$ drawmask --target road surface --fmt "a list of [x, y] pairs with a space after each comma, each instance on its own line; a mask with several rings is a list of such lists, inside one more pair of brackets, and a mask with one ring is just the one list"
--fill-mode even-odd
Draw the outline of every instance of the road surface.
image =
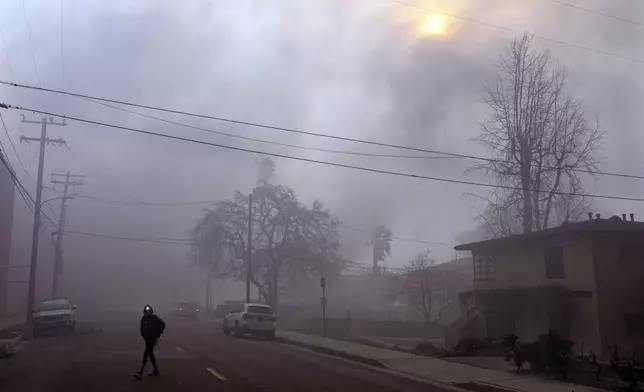
[[[138, 370], [143, 350], [143, 343], [138, 333], [138, 318], [134, 315], [117, 321], [83, 324], [75, 336], [41, 338], [28, 342], [17, 355], [9, 359], [0, 359], [0, 390], [4, 392], [65, 392], [186, 391], [312, 391], [365, 391], [376, 392], [409, 391], [439, 392], [443, 390], [418, 383], [358, 364], [285, 344], [246, 338], [239, 339], [221, 334], [216, 323], [201, 321], [175, 321], [168, 318], [166, 332], [156, 352], [162, 376], [158, 378], [146, 377], [138, 382], [131, 377]], [[97, 329], [100, 324], [102, 332]]]

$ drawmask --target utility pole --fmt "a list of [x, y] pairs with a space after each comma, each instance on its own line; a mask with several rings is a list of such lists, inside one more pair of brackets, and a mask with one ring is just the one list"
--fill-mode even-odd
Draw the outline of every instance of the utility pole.
[[39, 233], [41, 218], [42, 185], [45, 157], [45, 147], [48, 145], [67, 145], [63, 139], [51, 139], [47, 137], [47, 125], [66, 126], [64, 118], [62, 123], [58, 123], [54, 121], [53, 116], [48, 119], [44, 117], [39, 121], [26, 120], [23, 114], [22, 119], [23, 123], [41, 123], [41, 137], [37, 138], [21, 136], [20, 140], [28, 142], [32, 141], [39, 142], [39, 161], [35, 203], [34, 210], [34, 219], [33, 228], [30, 267], [28, 296], [27, 311], [27, 317], [28, 325], [31, 325], [34, 309], [38, 256]]
[[250, 288], [252, 276], [251, 272], [252, 260], [252, 232], [253, 228], [252, 221], [252, 209], [253, 205], [252, 196], [252, 192], [249, 196], [249, 204], [248, 227], [247, 252], [246, 269], [246, 303], [250, 303]]
[[[58, 289], [58, 275], [63, 272], [62, 244], [66, 221], [66, 214], [67, 200], [74, 198], [68, 195], [68, 191], [70, 184], [74, 189], [78, 186], [82, 186], [83, 184], [84, 176], [71, 174], [68, 170], [66, 174], [57, 174], [53, 173], [51, 182], [54, 186], [60, 184], [64, 185], [60, 214], [59, 218], [55, 250], [55, 258], [53, 271], [52, 292], [52, 297], [56, 297]], [[62, 176], [65, 180], [59, 180]]]
[[212, 275], [213, 252], [209, 251], [208, 254], [207, 277], [206, 288], [205, 309], [207, 315], [210, 314], [211, 308], [211, 293], [212, 289], [211, 285]]
[[325, 277], [321, 277], [320, 280], [320, 284], [322, 288], [322, 296], [321, 301], [323, 326], [322, 324], [323, 330], [323, 337], [326, 337], [326, 307], [327, 303], [326, 292], [326, 286], [327, 282]]

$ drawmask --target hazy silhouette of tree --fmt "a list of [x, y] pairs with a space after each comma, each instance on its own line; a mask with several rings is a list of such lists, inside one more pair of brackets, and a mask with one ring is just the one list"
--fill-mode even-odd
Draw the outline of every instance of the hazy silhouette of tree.
[[[317, 201], [310, 208], [303, 205], [298, 201], [293, 190], [282, 186], [263, 183], [253, 190], [252, 222], [253, 220], [251, 282], [257, 289], [261, 298], [268, 304], [277, 306], [281, 284], [312, 276], [332, 276], [340, 274], [347, 261], [339, 254], [340, 246], [338, 230], [339, 221]], [[195, 246], [201, 251], [208, 252], [212, 248], [217, 248], [222, 256], [218, 264], [217, 275], [242, 281], [246, 276], [248, 197], [237, 191], [235, 196], [229, 201], [218, 204], [215, 210], [205, 213], [213, 220], [213, 244], [195, 239]], [[224, 239], [219, 250], [219, 239]]]
[[276, 168], [275, 164], [272, 160], [268, 158], [264, 158], [260, 163], [258, 171], [258, 175], [257, 184], [260, 185], [264, 183], [270, 183], [275, 173]]
[[391, 255], [391, 248], [392, 232], [388, 228], [383, 225], [380, 225], [373, 230], [371, 238], [370, 243], [372, 247], [373, 263], [373, 275], [378, 274], [378, 262], [384, 262], [385, 258]]
[[587, 211], [587, 201], [582, 197], [565, 193], [583, 193], [583, 171], [597, 171], [597, 161], [594, 155], [603, 135], [598, 126], [589, 124], [579, 101], [570, 97], [565, 91], [566, 69], [552, 60], [549, 52], [538, 52], [532, 46], [533, 36], [526, 34], [509, 43], [500, 56], [498, 78], [487, 86], [485, 101], [490, 109], [481, 124], [481, 133], [477, 140], [488, 148], [497, 160], [484, 163], [474, 168], [484, 170], [495, 178], [500, 185], [517, 188], [517, 190], [497, 189], [488, 197], [484, 197], [488, 208], [480, 214], [488, 230], [496, 235], [503, 235], [544, 229], [567, 220], [574, 220]]

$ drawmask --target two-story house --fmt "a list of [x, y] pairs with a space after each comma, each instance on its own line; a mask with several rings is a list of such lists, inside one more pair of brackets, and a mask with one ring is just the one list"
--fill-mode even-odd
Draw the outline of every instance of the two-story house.
[[525, 341], [531, 341], [550, 330], [555, 330], [575, 342], [575, 349], [593, 350], [598, 355], [609, 355], [608, 347], [616, 344], [625, 347], [635, 344], [644, 334], [644, 222], [635, 222], [632, 213], [629, 221], [624, 215], [607, 219], [592, 218], [589, 213], [589, 221], [565, 223], [560, 226], [540, 231], [460, 245], [454, 248], [459, 251], [468, 250], [472, 252], [474, 277], [473, 289], [460, 295], [468, 333], [478, 329], [478, 334], [498, 339], [509, 333], [514, 333]]

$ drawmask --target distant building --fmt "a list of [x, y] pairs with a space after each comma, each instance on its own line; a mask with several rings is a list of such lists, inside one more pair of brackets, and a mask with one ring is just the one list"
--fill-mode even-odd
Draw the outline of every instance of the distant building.
[[[7, 292], [8, 279], [9, 273], [8, 268], [10, 261], [11, 246], [14, 206], [14, 196], [15, 188], [12, 175], [4, 164], [0, 164], [0, 317], [6, 312]], [[6, 158], [0, 150], [0, 157], [6, 161]]]
[[[394, 288], [393, 274], [374, 275], [370, 273], [355, 275], [343, 275], [327, 280], [327, 314], [331, 317], [348, 317], [348, 311], [353, 318], [387, 320], [423, 321], [423, 315], [417, 310], [410, 307], [407, 298]], [[459, 259], [429, 267], [432, 272], [432, 283], [433, 315], [432, 319], [442, 325], [446, 325], [455, 321], [459, 315], [459, 293], [471, 289], [472, 283], [472, 264], [471, 259]], [[312, 280], [298, 288], [297, 293], [284, 292], [281, 301], [281, 305], [296, 305], [313, 309], [315, 315], [319, 314], [321, 290], [318, 280]]]
[[607, 348], [616, 344], [625, 349], [644, 337], [644, 222], [635, 222], [631, 213], [630, 220], [623, 216], [572, 223], [565, 223], [560, 226], [526, 234], [516, 235], [456, 246], [456, 250], [470, 250], [473, 256], [473, 289], [461, 294], [461, 304], [465, 314], [461, 327], [464, 332], [499, 339], [512, 332], [525, 341], [531, 341], [550, 330], [554, 330], [575, 342], [575, 349], [593, 350], [597, 355], [608, 355]]

